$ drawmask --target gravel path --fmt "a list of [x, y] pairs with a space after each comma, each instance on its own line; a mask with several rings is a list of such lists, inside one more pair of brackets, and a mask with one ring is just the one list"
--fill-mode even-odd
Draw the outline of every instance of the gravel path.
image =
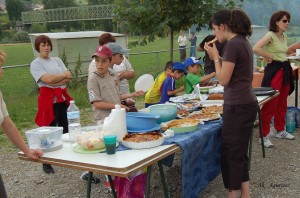
[[[86, 193], [87, 183], [78, 179], [82, 171], [55, 166], [55, 174], [48, 175], [43, 173], [41, 164], [19, 160], [16, 154], [18, 149], [8, 149], [2, 147], [0, 150], [0, 172], [5, 182], [8, 198], [78, 198], [85, 197]], [[251, 183], [251, 195], [255, 198], [298, 198], [300, 193], [300, 152], [299, 148], [300, 138], [300, 129], [298, 128], [295, 134], [297, 140], [283, 140], [275, 138], [270, 138], [275, 146], [266, 150], [266, 158], [262, 158], [262, 154], [261, 147], [258, 141], [256, 128], [253, 135], [253, 147], [251, 169], [250, 173]], [[165, 173], [171, 196], [175, 198], [181, 198], [181, 153], [177, 153], [175, 157], [174, 163], [172, 167], [164, 167]], [[198, 196], [205, 198], [221, 198], [226, 197], [226, 192], [223, 186], [221, 175], [211, 182], [203, 192]], [[162, 189], [159, 177], [158, 167], [153, 165], [153, 170], [151, 181], [151, 196], [156, 198], [163, 197]], [[112, 198], [111, 193], [105, 188], [103, 175], [96, 174], [101, 180], [101, 184], [92, 184], [92, 190], [91, 197]], [[293, 96], [289, 99], [293, 102]]]

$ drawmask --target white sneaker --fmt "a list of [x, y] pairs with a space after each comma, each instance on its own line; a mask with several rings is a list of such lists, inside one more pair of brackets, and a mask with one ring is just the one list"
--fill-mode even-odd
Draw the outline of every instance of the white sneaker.
[[278, 132], [276, 135], [276, 138], [287, 139], [291, 140], [295, 139], [295, 137], [289, 133], [285, 131], [280, 131], [282, 132]]
[[268, 135], [269, 139], [271, 136], [272, 138], [276, 136], [277, 132], [275, 128], [272, 126], [271, 128], [270, 126], [270, 131]]
[[[268, 148], [273, 147], [273, 145], [269, 138], [270, 137], [263, 137], [264, 145], [264, 147]], [[259, 137], [259, 143], [261, 143], [261, 139]]]

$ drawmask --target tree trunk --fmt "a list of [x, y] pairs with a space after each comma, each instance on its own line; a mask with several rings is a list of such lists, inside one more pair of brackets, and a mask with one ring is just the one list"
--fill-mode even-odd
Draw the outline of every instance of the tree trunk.
[[173, 45], [174, 47], [173, 42], [174, 32], [172, 28], [170, 28], [170, 61], [173, 61]]

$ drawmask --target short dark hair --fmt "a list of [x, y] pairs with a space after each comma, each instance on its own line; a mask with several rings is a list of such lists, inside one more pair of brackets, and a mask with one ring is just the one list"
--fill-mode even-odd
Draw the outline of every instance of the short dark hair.
[[168, 61], [165, 66], [165, 72], [167, 69], [171, 69], [171, 71], [173, 67], [172, 63], [173, 65], [173, 61]]
[[173, 74], [176, 70], [180, 75], [180, 73], [184, 73], [184, 71], [179, 69], [175, 69], [173, 68], [172, 70]]
[[272, 14], [271, 18], [270, 19], [269, 26], [269, 30], [275, 32], [279, 31], [278, 30], [278, 27], [276, 23], [281, 20], [284, 16], [286, 16], [288, 21], [290, 21], [291, 17], [290, 13], [284, 10], [279, 10], [281, 11], [278, 11]]
[[114, 36], [112, 34], [108, 33], [103, 33], [99, 38], [99, 45], [101, 45], [101, 46], [109, 43], [114, 42], [112, 43], [116, 42], [116, 40]]
[[48, 36], [44, 35], [42, 35], [38, 36], [35, 40], [35, 47], [36, 51], [40, 52], [40, 49], [39, 48], [41, 43], [45, 43], [44, 44], [48, 43], [51, 47], [51, 51], [53, 50], [53, 46], [51, 40]]
[[218, 26], [222, 24], [226, 25], [232, 32], [246, 37], [250, 37], [252, 34], [251, 21], [250, 19], [245, 12], [240, 9], [235, 9], [231, 10], [227, 9], [221, 9], [214, 13], [210, 21], [209, 22], [210, 28], [212, 28], [212, 24], [218, 25]]

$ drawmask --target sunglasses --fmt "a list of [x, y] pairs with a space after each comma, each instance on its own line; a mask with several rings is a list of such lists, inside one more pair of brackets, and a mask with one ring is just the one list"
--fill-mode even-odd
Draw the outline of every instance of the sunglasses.
[[282, 20], [283, 23], [286, 23], [291, 21], [284, 19], [286, 20]]

